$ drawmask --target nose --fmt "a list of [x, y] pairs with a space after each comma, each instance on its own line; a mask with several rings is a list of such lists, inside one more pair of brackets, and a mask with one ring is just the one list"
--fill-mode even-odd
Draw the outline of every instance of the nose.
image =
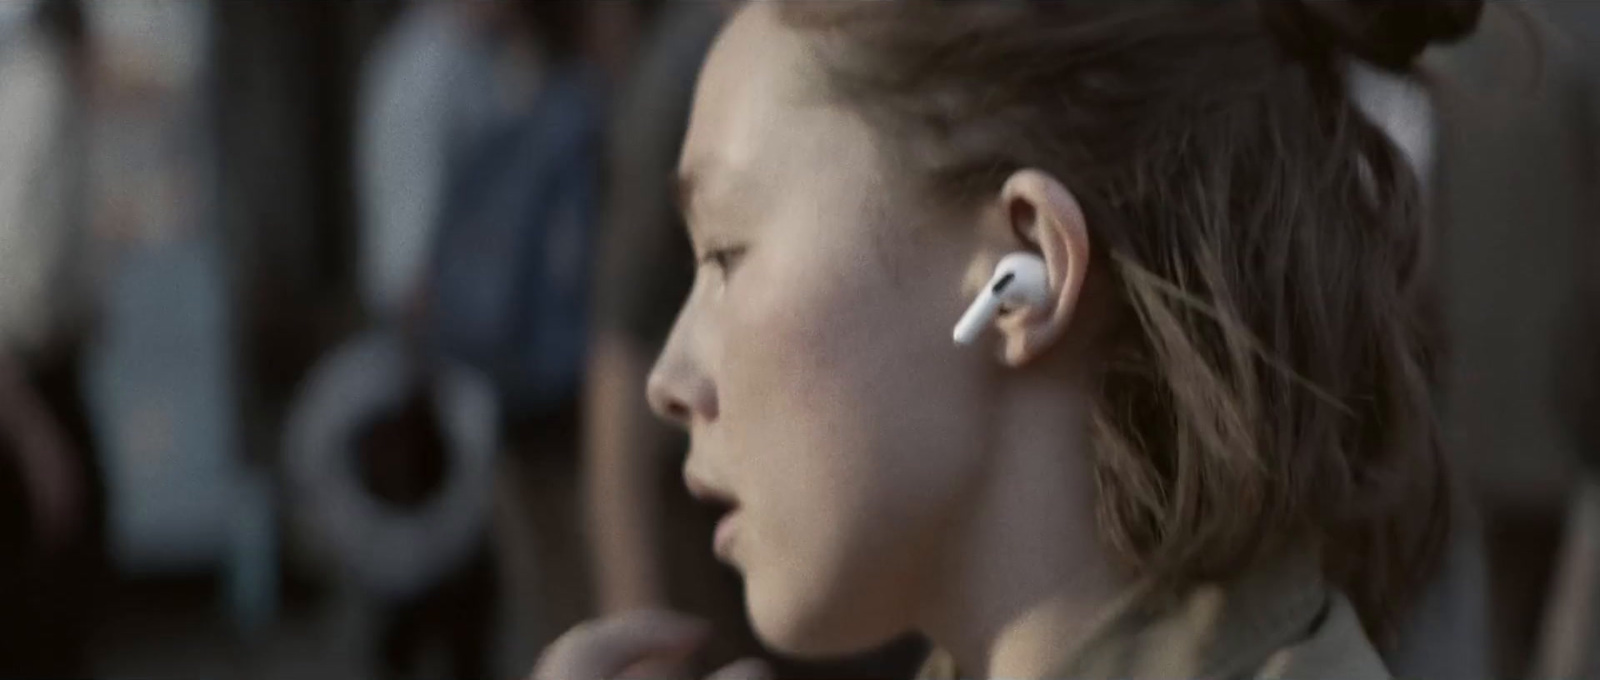
[[654, 412], [661, 418], [686, 429], [697, 420], [704, 422], [715, 420], [719, 412], [716, 390], [713, 383], [689, 356], [679, 349], [681, 343], [670, 340], [651, 372], [647, 382], [647, 398]]

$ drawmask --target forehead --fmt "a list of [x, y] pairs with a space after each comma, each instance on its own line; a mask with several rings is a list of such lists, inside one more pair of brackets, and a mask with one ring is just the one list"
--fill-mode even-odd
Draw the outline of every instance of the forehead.
[[699, 179], [704, 168], [748, 167], [756, 156], [786, 141], [803, 137], [804, 128], [825, 124], [820, 68], [810, 52], [805, 37], [781, 25], [772, 2], [755, 2], [744, 6], [723, 30], [709, 54], [698, 83], [690, 123], [683, 148], [680, 170]]

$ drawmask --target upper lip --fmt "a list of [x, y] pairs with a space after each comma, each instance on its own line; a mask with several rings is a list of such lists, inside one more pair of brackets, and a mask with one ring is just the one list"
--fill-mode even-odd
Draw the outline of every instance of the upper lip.
[[714, 486], [692, 474], [685, 474], [684, 477], [686, 486], [690, 495], [699, 501], [724, 506], [730, 512], [738, 506], [738, 502], [732, 493]]

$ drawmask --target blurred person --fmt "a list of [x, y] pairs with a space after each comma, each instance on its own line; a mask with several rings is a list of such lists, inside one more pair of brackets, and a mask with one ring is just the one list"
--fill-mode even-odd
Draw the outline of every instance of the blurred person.
[[[1486, 583], [1481, 527], [1476, 520], [1475, 505], [1467, 493], [1455, 498], [1454, 527], [1438, 580], [1417, 595], [1417, 605], [1397, 633], [1396, 645], [1384, 658], [1398, 677], [1485, 678], [1489, 676]], [[1431, 204], [1428, 188], [1436, 184], [1437, 120], [1426, 76], [1392, 72], [1354, 61], [1348, 66], [1350, 93], [1355, 104], [1392, 139], [1418, 177], [1426, 208]]]
[[88, 44], [81, 8], [72, 0], [9, 3], [0, 14], [0, 603], [0, 676], [63, 676], [80, 674], [104, 575], [103, 496], [99, 466], [92, 452], [78, 375], [92, 315], [80, 198], [84, 187], [82, 137]]
[[[964, 3], [750, 3], [720, 35], [702, 71], [678, 172], [698, 273], [648, 384], [653, 409], [691, 432], [685, 483], [721, 514], [713, 550], [742, 574], [749, 619], [761, 640], [781, 652], [819, 658], [860, 650], [916, 630], [938, 645], [922, 674], [937, 677], [1391, 677], [1384, 657], [1421, 588], [1433, 582], [1451, 524], [1451, 479], [1434, 424], [1439, 349], [1418, 176], [1395, 143], [1362, 113], [1348, 91], [1350, 59], [1406, 74], [1427, 45], [1470, 33], [1481, 3]], [[684, 657], [714, 633], [702, 621], [646, 610], [576, 627], [544, 653], [535, 678], [620, 677], [637, 664]], [[951, 327], [964, 308], [1011, 285], [1032, 286], [1032, 300], [1001, 307], [976, 348], [951, 348]], [[1020, 257], [1040, 270], [1020, 280], [995, 269]], [[717, 676], [762, 675], [759, 665], [739, 663]]]
[[[471, 364], [492, 378], [500, 402], [508, 456], [500, 461], [502, 472], [496, 534], [501, 564], [509, 570], [511, 596], [532, 595], [511, 618], [529, 620], [535, 629], [522, 632], [540, 646], [588, 612], [586, 573], [575, 495], [578, 393], [587, 341], [588, 286], [600, 167], [601, 128], [608, 92], [628, 54], [641, 7], [634, 3], [464, 3], [421, 6], [418, 11], [454, 11], [457, 29], [484, 51], [522, 55], [503, 65], [523, 70], [522, 89], [497, 114], [475, 117], [448, 112], [456, 103], [405, 93], [454, 122], [433, 131], [449, 135], [424, 149], [396, 122], [396, 141], [424, 151], [419, 161], [438, 164], [431, 174], [415, 174], [393, 185], [403, 193], [419, 182], [438, 182], [422, 218], [411, 195], [404, 200], [412, 207], [384, 206], [404, 220], [425, 220], [374, 238], [423, 243], [414, 273], [395, 278], [394, 294], [371, 295], [384, 318], [398, 319], [432, 351]], [[446, 89], [471, 86], [446, 77], [434, 80]], [[475, 62], [480, 84], [491, 84], [481, 58]], [[417, 85], [392, 77], [396, 91]], [[533, 593], [518, 593], [526, 578]], [[411, 238], [416, 227], [427, 236]]]
[[490, 124], [504, 121], [527, 110], [542, 74], [538, 54], [499, 20], [508, 11], [502, 3], [447, 1], [418, 1], [405, 6], [365, 61], [358, 98], [357, 148], [361, 212], [361, 247], [358, 251], [363, 300], [372, 317], [393, 320], [404, 317], [418, 291], [438, 223], [448, 166], [472, 137]]
[[[639, 609], [674, 607], [712, 618], [725, 633], [712, 641], [696, 665], [701, 671], [762, 650], [745, 622], [736, 573], [719, 566], [704, 547], [711, 538], [716, 515], [693, 501], [683, 489], [679, 470], [686, 443], [681, 435], [657, 422], [642, 394], [649, 365], [664, 343], [677, 307], [693, 284], [692, 252], [676, 207], [671, 176], [686, 127], [695, 76], [728, 8], [705, 2], [674, 2], [662, 7], [637, 58], [638, 67], [620, 91], [610, 134], [606, 213], [594, 279], [593, 338], [589, 358], [585, 398], [584, 479], [598, 613], [608, 615]], [[802, 663], [771, 657], [783, 677], [904, 677], [912, 671], [922, 648], [912, 639], [871, 657], [830, 664]]]
[[638, 67], [621, 89], [608, 143], [609, 164], [605, 224], [594, 277], [593, 337], [587, 374], [585, 467], [599, 609], [606, 613], [662, 603], [666, 597], [666, 566], [656, 550], [675, 542], [656, 541], [653, 522], [661, 513], [654, 470], [666, 469], [670, 448], [680, 443], [675, 433], [657, 424], [640, 392], [651, 358], [664, 340], [676, 307], [692, 283], [693, 271], [685, 262], [690, 251], [672, 202], [670, 175], [686, 123], [695, 74], [724, 14], [712, 3], [675, 3], [665, 8], [638, 56]]
[[[406, 4], [363, 63], [357, 99], [356, 150], [360, 224], [357, 263], [361, 300], [369, 316], [381, 324], [418, 332], [407, 325], [420, 323], [423, 278], [442, 211], [443, 195], [451, 162], [480, 130], [525, 110], [541, 71], [521, 40], [506, 40], [501, 27], [479, 15], [495, 8], [464, 2], [415, 2]], [[466, 554], [453, 554], [445, 573], [432, 570], [425, 584], [380, 593], [372, 660], [381, 678], [413, 677], [426, 649], [439, 640], [446, 644], [452, 672], [458, 678], [485, 677], [495, 576], [488, 524], [490, 508], [485, 497], [470, 526], [455, 532], [472, 534]], [[352, 453], [360, 462], [365, 489], [386, 504], [394, 504], [374, 482], [387, 479], [412, 489], [418, 499], [428, 499], [451, 473], [428, 434], [434, 428], [425, 399], [411, 407], [350, 416], [366, 423]], [[408, 392], [413, 403], [426, 396], [421, 379]], [[407, 353], [405, 359], [420, 365], [421, 357]], [[416, 502], [397, 507], [414, 514]], [[477, 490], [487, 497], [490, 486]]]
[[[1592, 396], [1600, 382], [1585, 369], [1600, 336], [1582, 328], [1600, 309], [1599, 298], [1589, 293], [1600, 226], [1595, 169], [1599, 146], [1592, 56], [1562, 36], [1564, 26], [1583, 30], [1582, 3], [1488, 3], [1480, 30], [1469, 40], [1436, 53], [1430, 61], [1435, 175], [1430, 192], [1434, 231], [1431, 250], [1444, 301], [1442, 318], [1450, 334], [1441, 410], [1447, 449], [1468, 480], [1481, 542], [1477, 579], [1487, 585], [1486, 646], [1438, 644], [1438, 654], [1486, 657], [1488, 677], [1517, 677], [1540, 671], [1541, 623], [1565, 603], [1552, 587], [1570, 508], [1584, 508], [1580, 460], [1597, 445], [1583, 423], [1593, 421]], [[1443, 608], [1441, 618], [1468, 619], [1460, 609]]]
[[681, 516], [682, 508], [663, 511], [659, 478], [671, 478], [670, 451], [683, 443], [675, 432], [657, 423], [641, 393], [650, 362], [664, 340], [677, 306], [693, 281], [692, 256], [673, 202], [670, 176], [686, 124], [695, 75], [725, 13], [711, 3], [686, 2], [669, 5], [649, 32], [637, 58], [639, 67], [621, 87], [608, 139], [607, 198], [594, 276], [593, 333], [586, 371], [584, 469], [598, 610], [607, 614], [640, 607], [659, 606], [666, 602], [667, 566], [659, 551], [678, 543], [658, 539], [656, 518]]
[[[596, 137], [591, 121], [598, 118], [600, 85], [585, 51], [586, 9], [579, 3], [420, 2], [408, 7], [369, 64], [362, 151], [364, 161], [363, 296], [379, 323], [397, 326], [428, 356], [438, 354], [476, 367], [491, 379], [512, 461], [500, 461], [515, 506], [541, 502], [541, 489], [528, 487], [515, 460], [561, 459], [568, 440], [582, 342], [583, 305]], [[549, 533], [565, 519], [558, 507], [514, 508], [466, 564], [463, 573], [443, 579], [436, 588], [396, 604], [384, 626], [385, 650], [400, 647], [420, 629], [455, 635], [465, 623], [444, 613], [500, 592], [496, 564], [528, 538], [538, 544], [541, 582], [581, 570], [563, 567], [573, 559]], [[488, 635], [492, 607], [472, 608], [476, 635]], [[545, 598], [540, 615], [552, 615], [565, 607]], [[559, 593], [562, 586], [551, 582], [546, 593]]]
[[[1600, 228], [1584, 234], [1583, 245], [1575, 252], [1588, 263], [1568, 324], [1560, 338], [1564, 369], [1556, 402], [1564, 407], [1564, 424], [1573, 437], [1583, 468], [1574, 480], [1563, 519], [1560, 541], [1549, 577], [1550, 586], [1542, 598], [1531, 671], [1535, 677], [1600, 677], [1600, 428], [1595, 414], [1600, 413], [1600, 268], [1593, 265], [1600, 252]], [[1530, 587], [1512, 595], [1520, 599], [1536, 599], [1542, 593]], [[1596, 179], [1592, 174], [1585, 178], [1591, 187]]]
[[[1586, 598], [1546, 594], [1559, 541], [1577, 544], [1560, 552], [1576, 556], [1587, 542], [1574, 532], [1593, 524], [1581, 514], [1593, 504], [1574, 492], [1573, 456], [1594, 447], [1593, 438], [1575, 440], [1560, 422], [1561, 413], [1591, 413], [1586, 395], [1600, 384], [1583, 366], [1600, 336], [1574, 327], [1600, 307], [1579, 299], [1585, 253], [1595, 253], [1593, 75], [1545, 14], [1582, 13], [1578, 6], [1534, 8], [1491, 3], [1474, 38], [1430, 55], [1418, 76], [1402, 78], [1365, 68], [1354, 74], [1358, 103], [1393, 136], [1418, 170], [1429, 200], [1432, 263], [1443, 288], [1451, 351], [1440, 407], [1449, 451], [1462, 465], [1472, 491], [1461, 499], [1461, 525], [1440, 583], [1427, 593], [1392, 663], [1416, 677], [1505, 677], [1526, 674], [1535, 645], [1557, 656], [1539, 622], [1569, 618], [1562, 602], [1587, 602]], [[1582, 28], [1592, 22], [1568, 15], [1562, 25]], [[1571, 527], [1558, 530], [1573, 498]], [[1534, 669], [1559, 665], [1536, 659]], [[1560, 592], [1579, 589], [1568, 582]]]
[[547, 77], [578, 54], [613, 78], [636, 31], [632, 2], [486, 2], [482, 0], [417, 0], [406, 5], [364, 64], [360, 94], [358, 136], [362, 214], [360, 264], [364, 304], [377, 319], [397, 319], [420, 314], [427, 295], [424, 286], [451, 166], [463, 162], [462, 154], [491, 127], [503, 127], [527, 115]]
[[[1534, 147], [1506, 144], [1497, 148], [1502, 154], [1525, 154], [1526, 158], [1509, 159], [1523, 167], [1544, 168], [1534, 163], [1555, 161], [1562, 174], [1540, 172], [1546, 182], [1554, 181], [1564, 201], [1561, 214], [1576, 217], [1575, 223], [1540, 223], [1545, 239], [1555, 242], [1546, 262], [1575, 270], [1578, 278], [1560, 318], [1551, 371], [1542, 376], [1554, 384], [1553, 403], [1561, 432], [1568, 437], [1581, 464], [1580, 473], [1562, 478], [1571, 485], [1563, 523], [1546, 590], [1536, 590], [1527, 584], [1511, 593], [1520, 602], [1541, 603], [1532, 663], [1526, 667], [1533, 677], [1600, 677], [1600, 420], [1594, 416], [1600, 412], [1600, 265], [1600, 186], [1600, 121], [1595, 118], [1600, 109], [1600, 42], [1600, 8], [1587, 3], [1538, 2], [1541, 47], [1555, 56], [1541, 81], [1543, 108], [1519, 111], [1518, 122], [1531, 129], [1558, 130], [1561, 138]], [[1500, 54], [1477, 54], [1476, 64], [1488, 65]], [[1526, 201], [1549, 200], [1547, 196], [1529, 196]], [[1571, 244], [1571, 253], [1562, 254], [1559, 246]], [[1522, 546], [1506, 545], [1507, 554]]]

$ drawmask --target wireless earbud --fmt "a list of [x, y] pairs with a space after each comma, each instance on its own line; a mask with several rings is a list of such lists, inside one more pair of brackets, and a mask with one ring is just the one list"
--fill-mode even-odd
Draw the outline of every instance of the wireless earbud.
[[1049, 289], [1045, 262], [1039, 255], [1029, 252], [1014, 252], [1004, 256], [996, 266], [994, 274], [975, 300], [962, 316], [954, 328], [953, 337], [957, 344], [968, 345], [975, 341], [986, 326], [991, 323], [999, 312], [1019, 308], [1046, 304]]

